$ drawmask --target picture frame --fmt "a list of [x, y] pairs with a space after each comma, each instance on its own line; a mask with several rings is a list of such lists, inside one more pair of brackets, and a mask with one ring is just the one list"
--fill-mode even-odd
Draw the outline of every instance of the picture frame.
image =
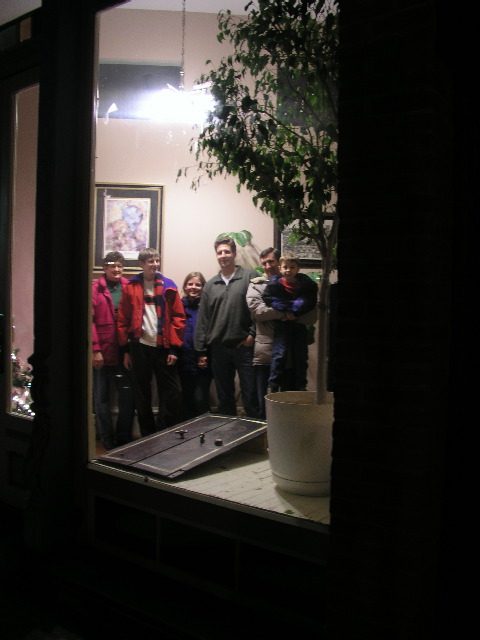
[[105, 183], [96, 183], [95, 188], [95, 217], [94, 270], [103, 271], [103, 257], [110, 251], [119, 251], [124, 255], [125, 261], [124, 272], [131, 273], [139, 270], [138, 255], [140, 250], [150, 247], [160, 250], [162, 222], [163, 185], [156, 185]]
[[[290, 238], [293, 228], [292, 226], [285, 227], [281, 230], [276, 224], [274, 237], [275, 245], [280, 251], [282, 255], [287, 252], [295, 254], [300, 260], [301, 268], [318, 270], [322, 270], [322, 259], [318, 249], [315, 245], [307, 243], [307, 240], [300, 240], [294, 243], [291, 242]], [[324, 221], [326, 225], [331, 225], [333, 221], [328, 219]]]
[[169, 85], [178, 87], [181, 80], [181, 65], [136, 64], [101, 61], [99, 65], [98, 85], [99, 89], [98, 104], [98, 114], [106, 123], [110, 119], [145, 119], [145, 106], [151, 99], [152, 93], [167, 89]]

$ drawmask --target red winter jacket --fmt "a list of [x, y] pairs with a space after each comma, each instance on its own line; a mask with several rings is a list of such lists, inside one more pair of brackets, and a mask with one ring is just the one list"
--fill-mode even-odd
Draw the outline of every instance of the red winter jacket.
[[[105, 365], [109, 366], [119, 364], [119, 348], [117, 334], [117, 327], [114, 307], [112, 299], [106, 283], [105, 276], [102, 275], [92, 286], [92, 350], [101, 352], [103, 356]], [[120, 281], [122, 286], [122, 292], [128, 281], [127, 279], [122, 277]]]
[[[157, 272], [154, 284], [154, 290], [157, 301], [157, 312], [162, 319], [162, 330], [157, 337], [157, 344], [175, 353], [182, 345], [186, 319], [183, 305], [176, 286], [174, 282]], [[142, 334], [142, 326], [144, 303], [143, 273], [140, 273], [129, 280], [123, 290], [122, 299], [118, 311], [118, 320], [117, 324], [119, 344], [123, 351], [129, 342], [138, 342]]]

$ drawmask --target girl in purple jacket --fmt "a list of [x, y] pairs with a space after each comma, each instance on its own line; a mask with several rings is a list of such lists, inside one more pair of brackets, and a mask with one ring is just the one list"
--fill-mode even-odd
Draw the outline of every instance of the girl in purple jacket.
[[210, 368], [201, 368], [197, 366], [198, 357], [194, 348], [194, 338], [200, 299], [206, 280], [200, 272], [191, 272], [185, 278], [183, 284], [184, 297], [182, 299], [186, 317], [186, 322], [183, 345], [180, 351], [178, 362], [178, 368], [183, 394], [184, 419], [189, 419], [210, 411], [210, 387], [212, 379]]

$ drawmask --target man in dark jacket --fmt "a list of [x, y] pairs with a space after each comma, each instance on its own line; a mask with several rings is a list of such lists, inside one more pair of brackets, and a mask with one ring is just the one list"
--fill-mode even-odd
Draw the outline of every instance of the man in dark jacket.
[[[124, 257], [120, 252], [114, 251], [106, 254], [103, 260], [104, 275], [92, 284], [92, 336], [93, 396], [97, 430], [103, 445], [107, 450], [130, 442], [132, 438], [132, 429], [134, 414], [134, 401], [131, 377], [120, 360], [116, 321], [118, 308], [122, 295], [122, 291], [128, 280], [122, 276], [124, 265]], [[110, 391], [113, 381], [115, 385], [118, 397], [118, 415], [115, 430], [110, 407]]]
[[250, 280], [258, 274], [253, 270], [248, 270], [235, 265], [236, 251], [236, 244], [230, 237], [216, 239], [214, 247], [220, 268], [219, 273], [207, 282], [202, 293], [195, 335], [195, 349], [199, 355], [198, 366], [207, 367], [209, 357], [218, 398], [218, 412], [224, 415], [237, 415], [237, 409], [235, 395], [235, 376], [238, 371], [243, 406], [246, 416], [254, 418], [258, 418], [258, 409], [253, 362], [253, 349], [255, 334], [255, 324], [251, 317], [246, 301], [246, 294]]

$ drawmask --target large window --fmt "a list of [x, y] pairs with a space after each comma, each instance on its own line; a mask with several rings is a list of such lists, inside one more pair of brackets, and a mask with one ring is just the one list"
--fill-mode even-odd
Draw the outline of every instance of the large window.
[[[147, 245], [157, 248], [161, 257], [160, 270], [180, 287], [189, 272], [200, 271], [207, 280], [219, 271], [212, 243], [221, 232], [248, 230], [252, 233], [254, 252], [275, 245], [274, 222], [253, 205], [250, 192], [237, 191], [235, 177], [204, 180], [196, 191], [190, 187], [196, 174], [195, 159], [190, 149], [192, 140], [203, 123], [208, 93], [198, 87], [197, 81], [207, 68], [207, 59], [215, 63], [230, 52], [230, 44], [217, 42], [217, 12], [226, 8], [222, 2], [191, 3], [159, 1], [147, 5], [134, 1], [99, 14], [98, 70], [94, 181], [92, 188], [96, 194], [92, 216], [92, 281], [102, 274], [99, 263], [99, 228], [104, 240], [107, 205], [112, 205], [112, 198], [127, 197], [131, 189], [137, 210], [150, 189], [161, 192], [161, 214], [158, 227], [151, 234], [149, 224], [144, 231], [148, 238]], [[228, 458], [211, 461], [170, 485], [166, 481], [164, 489], [179, 488], [196, 493], [203, 483], [203, 494], [264, 510], [322, 522], [328, 521], [328, 500], [292, 498], [286, 500], [275, 492], [268, 464], [265, 442], [258, 441], [256, 451], [234, 451]], [[136, 270], [135, 253], [139, 247], [127, 244], [133, 238], [118, 201], [112, 220], [119, 229], [116, 248], [126, 252], [128, 277]], [[90, 458], [97, 458], [106, 454], [95, 432], [95, 416], [93, 412], [90, 427]], [[244, 13], [244, 0], [227, 3], [232, 12]], [[246, 482], [251, 489], [249, 499], [239, 488]], [[178, 178], [179, 169], [190, 167], [187, 177]], [[315, 359], [312, 352], [310, 375], [314, 376]], [[206, 488], [205, 477], [218, 478]], [[141, 437], [135, 420], [134, 439]], [[117, 409], [114, 398], [111, 408], [115, 417]]]

